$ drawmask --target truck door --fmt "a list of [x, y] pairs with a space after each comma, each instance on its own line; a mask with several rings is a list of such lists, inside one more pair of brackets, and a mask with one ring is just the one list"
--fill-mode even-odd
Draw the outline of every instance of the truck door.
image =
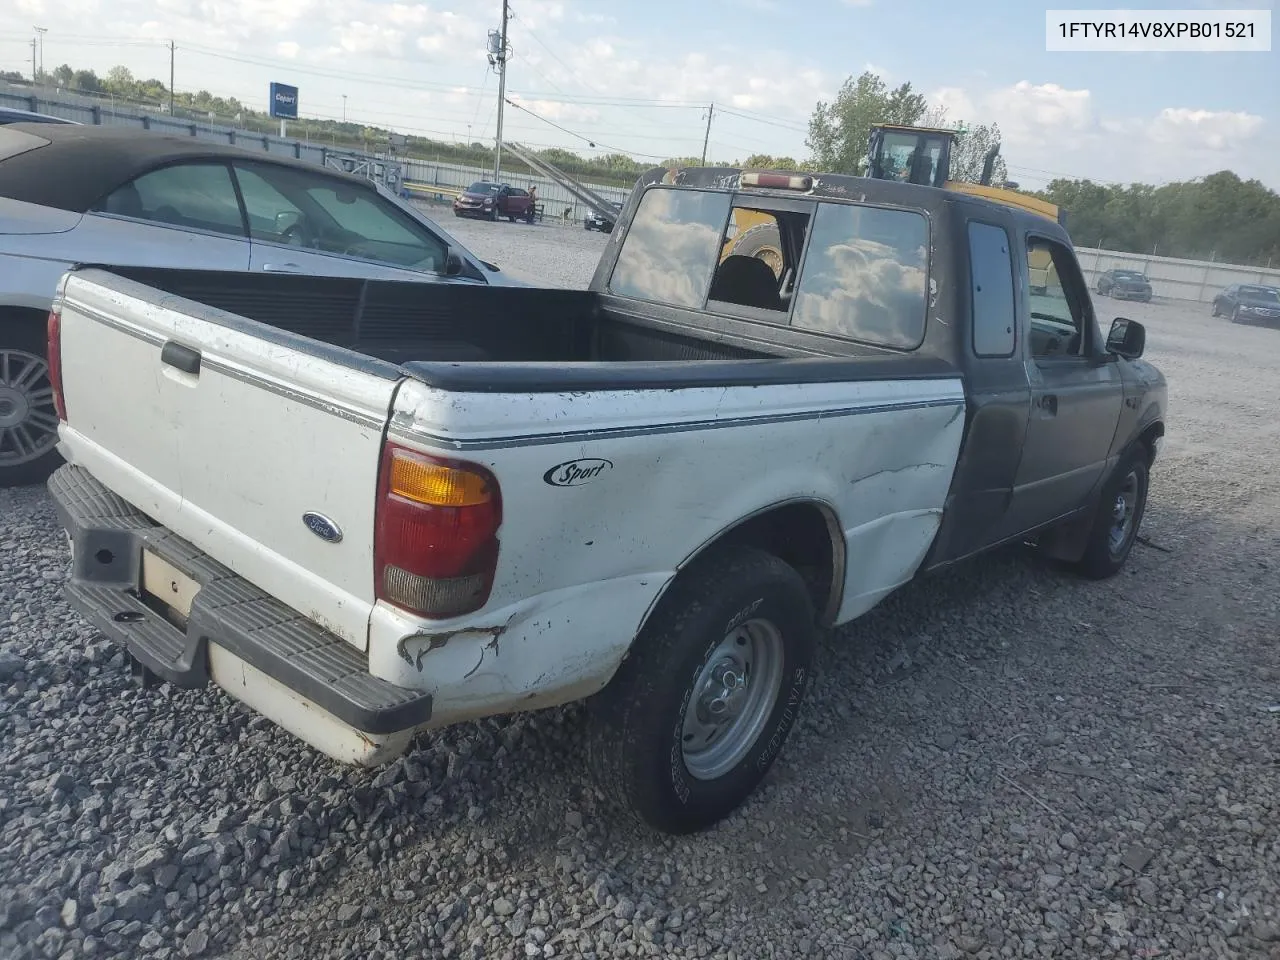
[[1085, 281], [1073, 253], [1059, 241], [1028, 233], [1022, 269], [1024, 362], [1030, 389], [1030, 414], [1010, 510], [1008, 536], [1047, 523], [1083, 505], [1104, 473], [1123, 402], [1123, 381], [1117, 362], [1104, 350]]

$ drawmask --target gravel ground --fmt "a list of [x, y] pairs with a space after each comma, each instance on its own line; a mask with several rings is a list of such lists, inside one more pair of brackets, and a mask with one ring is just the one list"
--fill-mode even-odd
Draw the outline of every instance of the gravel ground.
[[[0, 490], [0, 956], [66, 958], [698, 957], [747, 958], [1280, 957], [1280, 590], [1280, 331], [1234, 326], [1197, 307], [1101, 304], [1104, 317], [1118, 311], [1149, 324], [1149, 356], [1167, 372], [1172, 395], [1168, 442], [1155, 471], [1143, 539], [1125, 572], [1105, 584], [1078, 582], [1017, 548], [909, 587], [824, 643], [810, 704], [764, 788], [739, 812], [705, 836], [660, 838], [619, 823], [601, 806], [582, 769], [582, 711], [577, 707], [453, 728], [425, 738], [409, 758], [377, 773], [333, 765], [216, 691], [135, 690], [118, 651], [73, 616], [60, 594], [67, 554], [43, 489]], [[474, 251], [523, 272], [554, 267], [555, 282], [585, 283], [605, 238], [576, 229], [449, 221]]]
[[540, 224], [512, 223], [504, 220], [497, 222], [455, 217], [447, 206], [418, 204], [426, 215], [438, 221], [441, 227], [477, 256], [492, 263], [518, 279], [542, 285], [582, 288], [588, 284], [610, 235], [586, 230], [580, 225], [562, 225], [549, 219]]

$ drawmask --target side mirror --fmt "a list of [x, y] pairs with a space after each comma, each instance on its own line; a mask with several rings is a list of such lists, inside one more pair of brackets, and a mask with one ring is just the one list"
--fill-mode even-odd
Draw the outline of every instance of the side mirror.
[[447, 253], [443, 272], [447, 276], [456, 276], [463, 272], [464, 265], [462, 258], [455, 248], [450, 248]]
[[285, 211], [279, 212], [275, 215], [275, 233], [282, 234], [287, 230], [297, 225], [301, 219], [301, 215], [296, 211]]
[[1115, 318], [1107, 338], [1106, 345], [1108, 352], [1116, 354], [1127, 359], [1137, 359], [1141, 357], [1145, 348], [1145, 328], [1141, 323], [1125, 318]]

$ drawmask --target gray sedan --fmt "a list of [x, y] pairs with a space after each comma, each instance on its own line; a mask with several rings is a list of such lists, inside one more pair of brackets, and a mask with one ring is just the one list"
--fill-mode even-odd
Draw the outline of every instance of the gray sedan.
[[46, 320], [58, 279], [71, 264], [82, 263], [489, 284], [522, 285], [465, 250], [433, 221], [371, 181], [312, 164], [190, 138], [118, 128], [68, 124], [17, 123], [0, 125], [0, 486], [39, 482], [57, 465], [57, 421], [46, 361]]

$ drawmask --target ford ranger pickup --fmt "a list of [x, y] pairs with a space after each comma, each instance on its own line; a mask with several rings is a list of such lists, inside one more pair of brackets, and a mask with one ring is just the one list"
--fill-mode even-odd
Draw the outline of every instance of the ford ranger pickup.
[[[1143, 326], [1120, 317], [1103, 334], [1068, 235], [1053, 220], [953, 190], [845, 176], [784, 176], [702, 167], [642, 176], [620, 215], [586, 291], [82, 265], [65, 273], [47, 326], [64, 465], [48, 482], [73, 549], [69, 598], [86, 618], [127, 649], [138, 676], [191, 688], [213, 683], [330, 757], [373, 766], [408, 749], [416, 733], [470, 719], [590, 700], [589, 764], [621, 806], [663, 832], [701, 830], [748, 798], [779, 753], [806, 695], [819, 631], [851, 622], [910, 580], [1010, 542], [1028, 541], [1087, 578], [1111, 577], [1126, 563], [1144, 515], [1150, 471], [1165, 431], [1166, 381], [1143, 356]], [[733, 252], [740, 224], [775, 224], [779, 245], [768, 259]]]

